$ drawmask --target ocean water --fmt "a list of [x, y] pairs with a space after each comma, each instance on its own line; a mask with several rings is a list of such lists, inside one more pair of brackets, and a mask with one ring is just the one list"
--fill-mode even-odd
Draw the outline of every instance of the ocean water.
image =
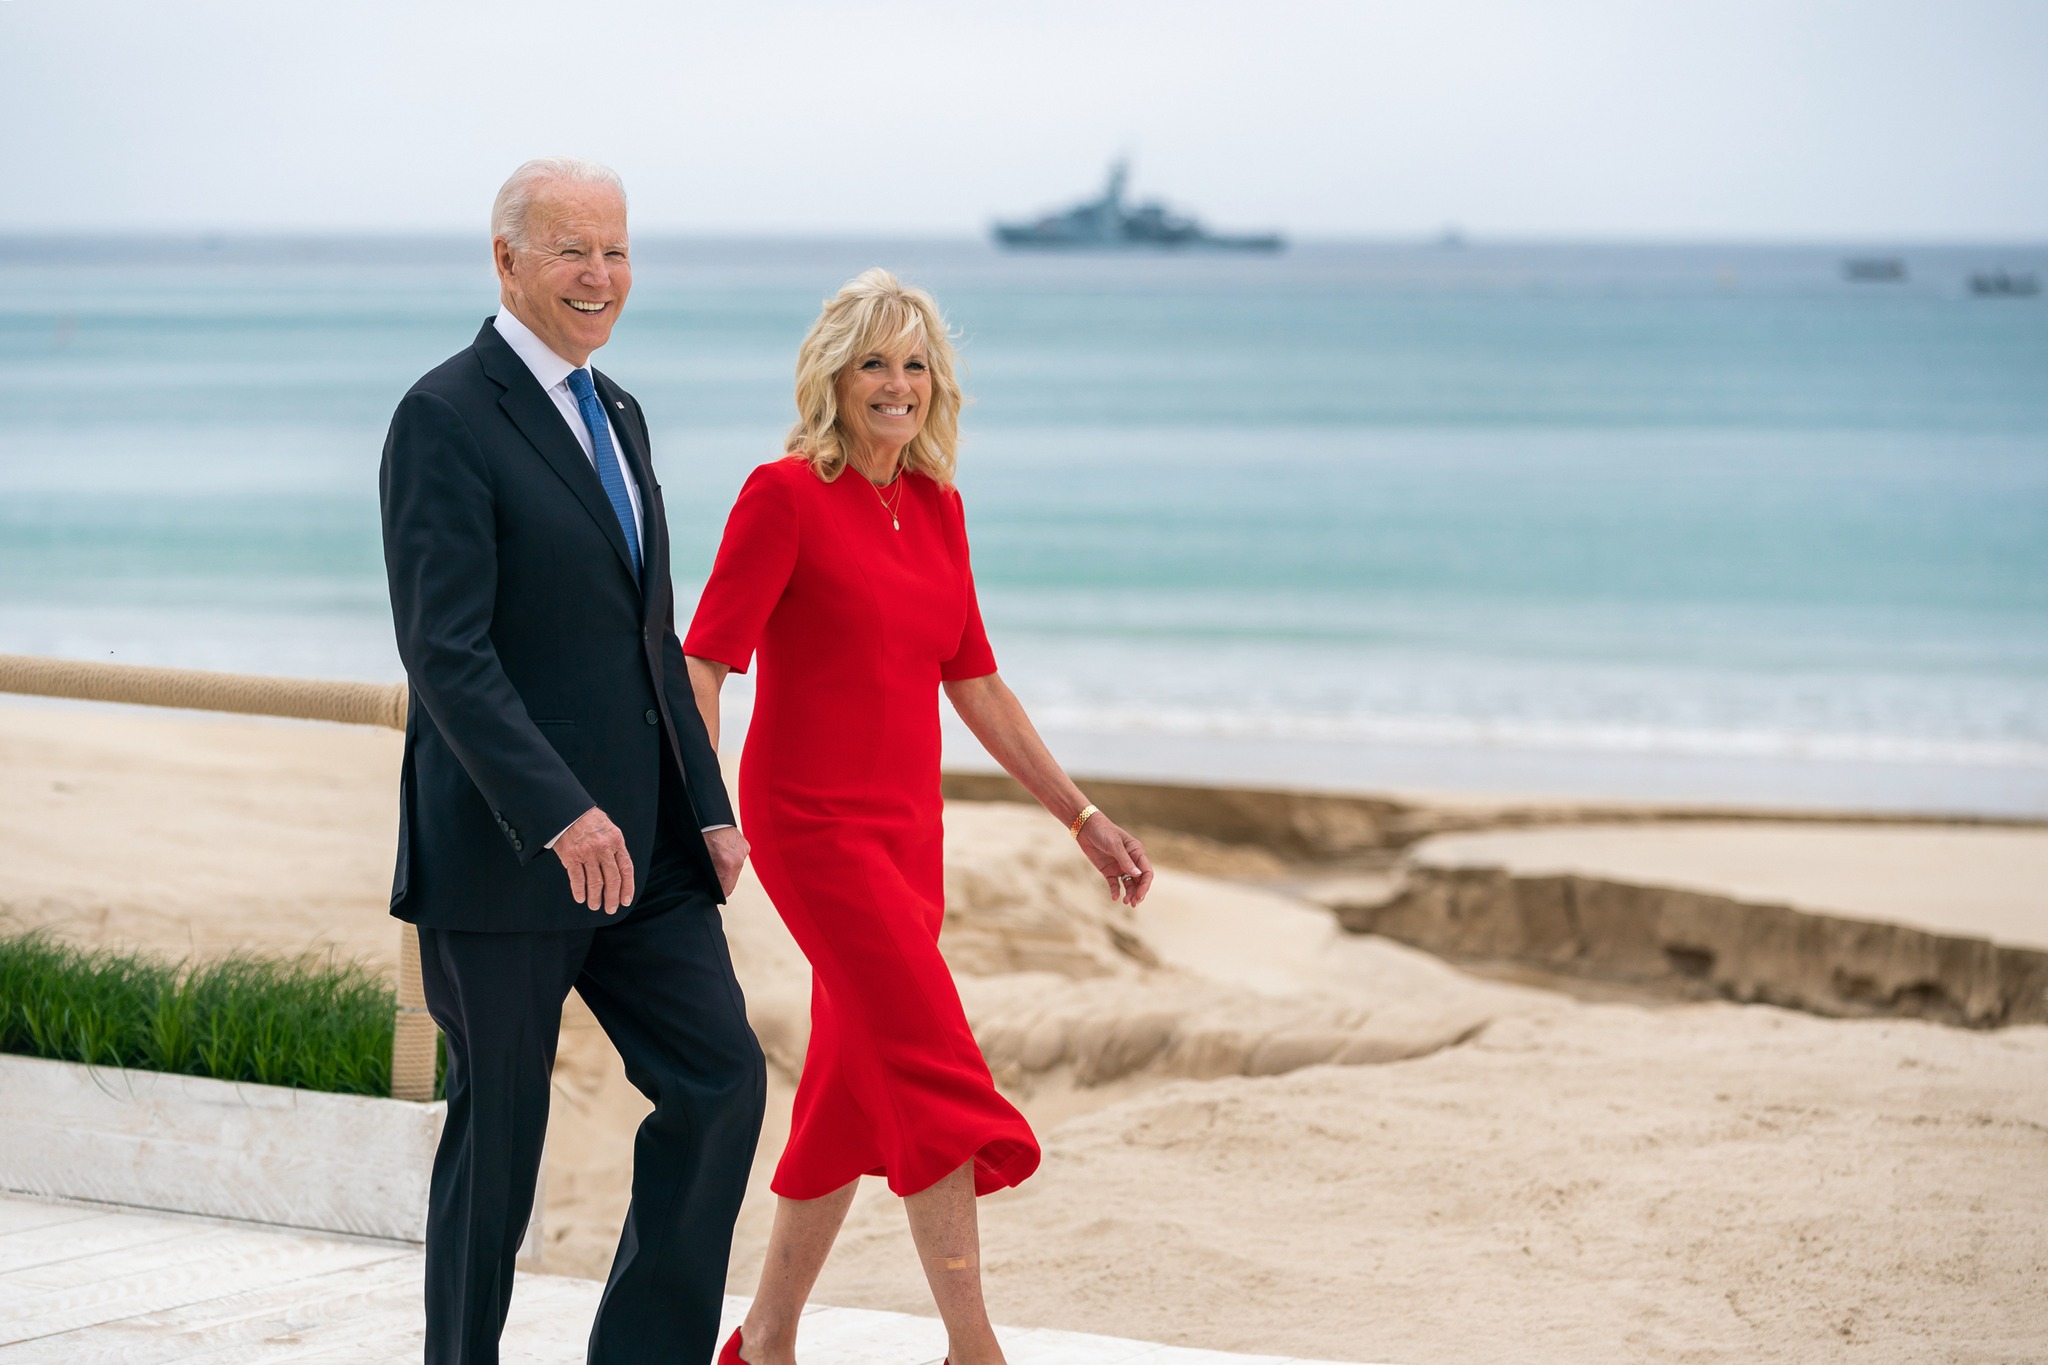
[[[1833, 247], [1307, 244], [1278, 257], [1008, 257], [977, 243], [642, 241], [627, 315], [598, 364], [641, 396], [654, 426], [686, 603], [708, 567], [724, 512], [749, 467], [780, 452], [794, 348], [823, 297], [859, 268], [882, 263], [933, 289], [960, 332], [970, 393], [961, 475], [984, 605], [1006, 676], [1075, 771], [1312, 785], [2048, 815], [2048, 300], [1971, 297], [1972, 270], [2048, 271], [2048, 247], [1903, 247], [1904, 283], [1848, 283]], [[0, 238], [0, 650], [377, 680], [400, 677], [384, 600], [374, 486], [384, 422], [412, 378], [465, 344], [495, 304], [485, 249], [453, 240], [40, 240]]]

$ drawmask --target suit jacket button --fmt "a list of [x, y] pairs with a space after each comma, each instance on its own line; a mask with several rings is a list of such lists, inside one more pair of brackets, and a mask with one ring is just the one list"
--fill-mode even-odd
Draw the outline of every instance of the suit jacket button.
[[659, 725], [659, 716], [657, 710], [650, 709], [645, 712], [644, 719], [649, 726]]
[[516, 852], [523, 852], [523, 843], [516, 838], [512, 840], [512, 845]]

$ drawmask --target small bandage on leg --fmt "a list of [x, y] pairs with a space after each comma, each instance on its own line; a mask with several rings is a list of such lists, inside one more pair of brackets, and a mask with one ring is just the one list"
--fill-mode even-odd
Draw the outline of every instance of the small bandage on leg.
[[930, 1258], [936, 1268], [948, 1271], [966, 1271], [978, 1268], [979, 1263], [978, 1256], [970, 1254], [962, 1256], [940, 1256]]

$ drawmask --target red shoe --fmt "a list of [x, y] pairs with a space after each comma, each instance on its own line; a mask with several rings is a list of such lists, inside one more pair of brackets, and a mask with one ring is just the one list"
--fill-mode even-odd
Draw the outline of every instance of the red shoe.
[[742, 1344], [741, 1330], [737, 1327], [719, 1354], [716, 1365], [744, 1365], [740, 1352]]

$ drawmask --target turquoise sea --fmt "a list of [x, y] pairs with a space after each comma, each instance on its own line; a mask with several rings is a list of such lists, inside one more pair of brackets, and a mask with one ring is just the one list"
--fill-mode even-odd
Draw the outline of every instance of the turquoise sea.
[[[1902, 247], [1904, 282], [1849, 283], [1840, 262], [1867, 247], [1306, 244], [1277, 257], [1016, 257], [973, 242], [659, 241], [638, 243], [634, 297], [599, 365], [641, 396], [653, 422], [682, 575], [702, 577], [728, 503], [749, 466], [780, 452], [793, 350], [822, 298], [857, 269], [882, 263], [933, 289], [960, 330], [971, 393], [961, 474], [985, 606], [1005, 672], [1074, 770], [1315, 785], [2048, 814], [2048, 299], [1972, 297], [1973, 270], [2048, 271], [2048, 247]], [[411, 379], [465, 343], [495, 304], [485, 249], [464, 240], [0, 239], [0, 650], [379, 680], [399, 677], [383, 594], [374, 486], [384, 422]]]

